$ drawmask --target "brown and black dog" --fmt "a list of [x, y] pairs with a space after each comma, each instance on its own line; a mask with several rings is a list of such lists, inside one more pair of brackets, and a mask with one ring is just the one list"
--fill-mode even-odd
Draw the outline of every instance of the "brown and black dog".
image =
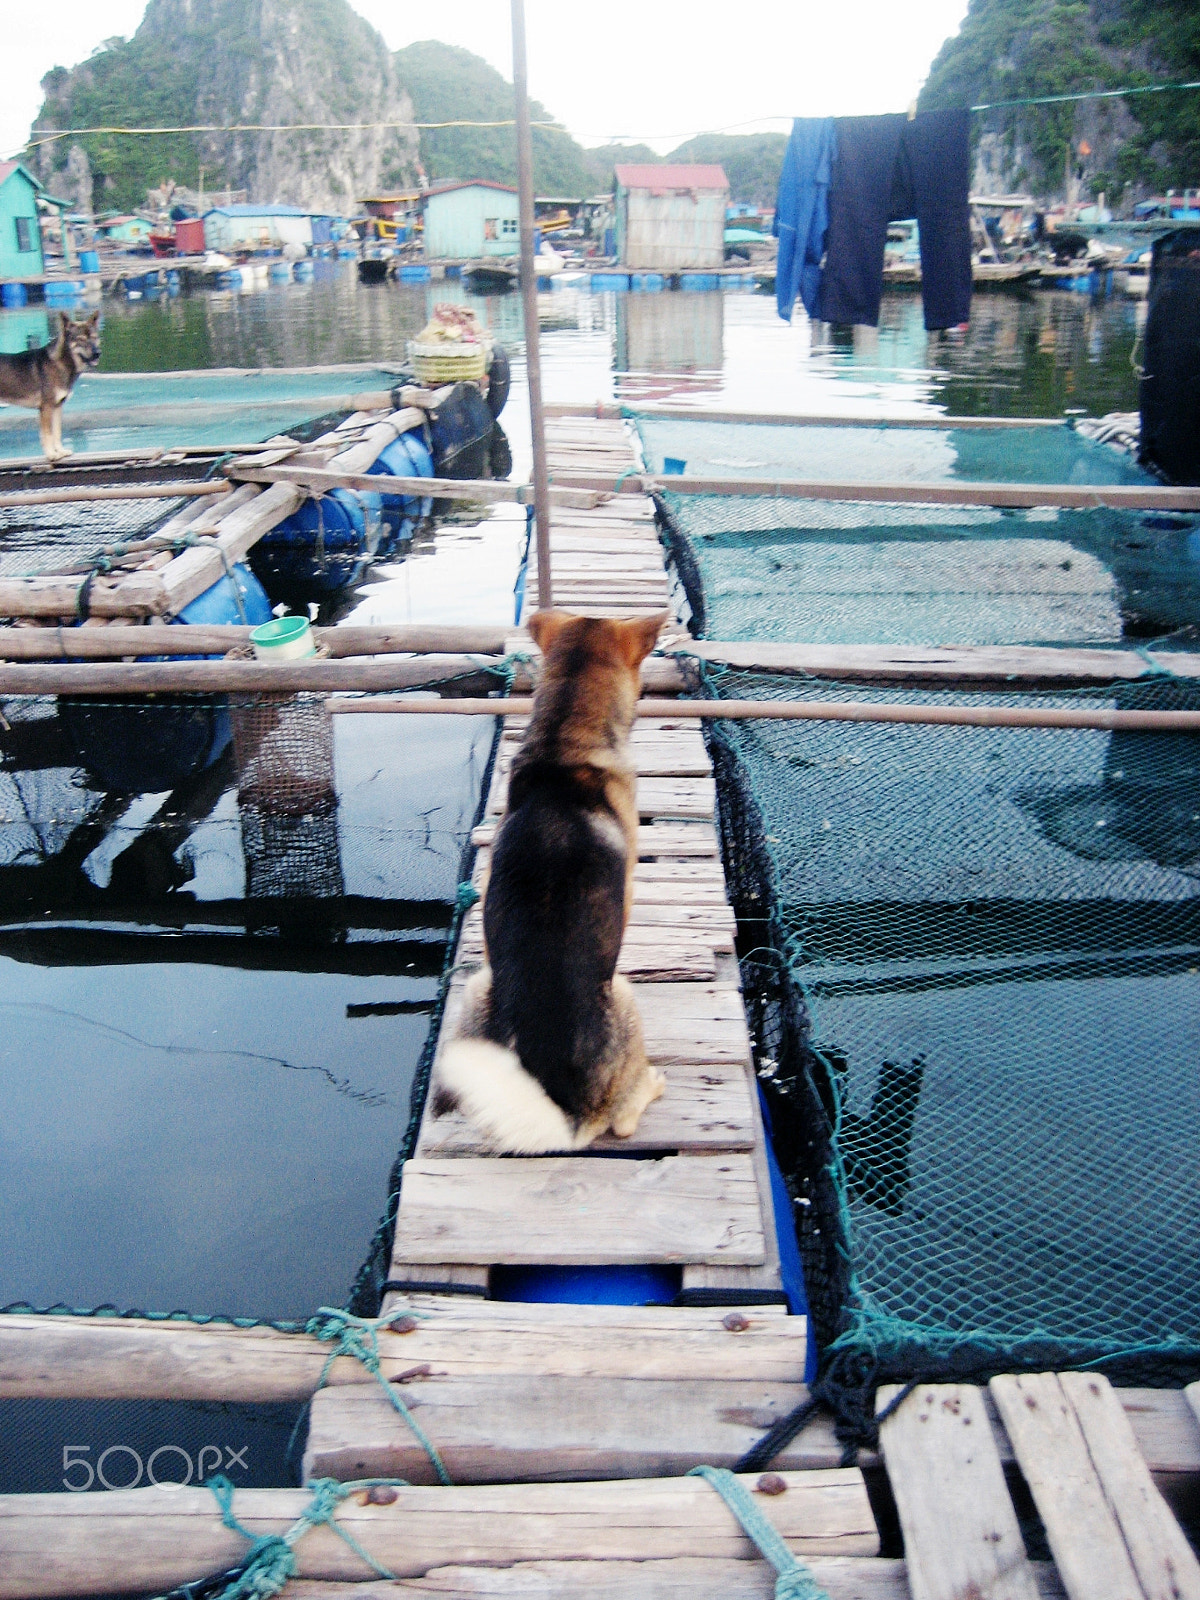
[[628, 742], [639, 691], [639, 670], [668, 614], [630, 620], [575, 617], [554, 610], [532, 615], [528, 629], [543, 652], [542, 671], [526, 736], [512, 764], [506, 810], [497, 831], [483, 911], [487, 965], [469, 981], [457, 1034], [444, 1048], [436, 1070], [434, 1116], [459, 1108], [496, 1150], [524, 1154], [581, 1148], [609, 1129], [622, 1138], [633, 1133], [646, 1106], [664, 1092], [665, 1078], [648, 1063], [633, 988], [615, 969], [632, 899], [638, 824], [636, 775]]
[[9, 355], [0, 355], [0, 402], [38, 410], [40, 439], [43, 453], [49, 461], [56, 461], [72, 453], [62, 442], [62, 408], [80, 373], [95, 366], [100, 358], [99, 311], [77, 323], [65, 313], [60, 313], [58, 332], [50, 344], [40, 349]]

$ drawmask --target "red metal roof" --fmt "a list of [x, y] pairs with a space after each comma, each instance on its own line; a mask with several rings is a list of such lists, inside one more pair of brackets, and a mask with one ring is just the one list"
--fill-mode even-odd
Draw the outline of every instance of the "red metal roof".
[[656, 190], [687, 189], [729, 189], [729, 182], [721, 166], [714, 164], [639, 164], [635, 165], [617, 165], [614, 170], [618, 184], [627, 188], [648, 188]]

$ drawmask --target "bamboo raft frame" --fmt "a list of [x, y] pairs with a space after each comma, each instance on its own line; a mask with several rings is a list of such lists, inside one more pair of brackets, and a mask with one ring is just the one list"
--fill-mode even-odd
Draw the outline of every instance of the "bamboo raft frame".
[[[233, 489], [226, 481], [207, 486], [184, 482], [176, 486], [132, 485], [74, 485], [16, 492], [7, 497], [11, 503], [32, 505], [96, 499], [178, 498], [189, 502], [140, 543], [132, 569], [97, 573], [52, 573], [23, 577], [0, 577], [0, 616], [36, 620], [77, 620], [82, 600], [90, 617], [135, 619], [173, 616], [215, 583], [269, 531], [299, 508], [308, 493], [301, 483], [275, 482], [266, 487], [248, 481]], [[309, 446], [288, 441], [249, 458], [268, 465], [293, 456], [321, 471], [331, 464], [357, 474], [372, 463], [384, 447], [425, 415], [412, 408], [403, 407], [393, 412], [357, 412]], [[181, 540], [188, 546], [176, 554], [174, 547]]]

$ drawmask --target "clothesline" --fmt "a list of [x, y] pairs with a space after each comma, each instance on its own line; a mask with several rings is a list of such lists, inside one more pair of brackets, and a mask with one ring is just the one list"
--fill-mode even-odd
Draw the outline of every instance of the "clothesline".
[[1045, 96], [1021, 98], [972, 105], [969, 109], [973, 114], [993, 110], [1029, 106], [1058, 104], [1095, 99], [1108, 99], [1143, 94], [1196, 90], [1200, 89], [1200, 80], [1175, 84], [1157, 84]]
[[[422, 131], [463, 128], [500, 129], [516, 126], [512, 119], [486, 120], [459, 119], [440, 122], [406, 122], [390, 121], [346, 123], [181, 125], [175, 126], [140, 126], [114, 125], [65, 129], [43, 128], [23, 148], [31, 148], [63, 138], [93, 135], [147, 136], [195, 133], [295, 132], [302, 131], [364, 131], [414, 129]], [[1169, 84], [1155, 84], [1042, 96], [1025, 97], [976, 104], [967, 108], [973, 113], [1029, 106], [1048, 105], [1149, 94], [1200, 90], [1200, 80]], [[725, 133], [751, 124], [741, 123], [701, 131], [675, 134], [653, 134], [589, 135], [610, 142], [632, 142], [670, 138], [699, 138]], [[752, 118], [755, 125], [765, 122], [793, 123], [793, 114]], [[549, 120], [532, 123], [536, 127], [567, 132], [563, 124]]]

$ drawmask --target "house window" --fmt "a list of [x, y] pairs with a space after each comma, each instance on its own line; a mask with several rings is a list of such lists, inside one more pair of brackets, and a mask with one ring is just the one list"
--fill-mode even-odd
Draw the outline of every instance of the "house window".
[[519, 222], [515, 219], [504, 219], [502, 225], [502, 231], [505, 236], [513, 236], [519, 234]]
[[15, 217], [17, 248], [18, 252], [34, 252], [37, 248], [35, 225], [35, 219], [28, 217]]
[[487, 241], [493, 241], [497, 239], [498, 218], [484, 218], [484, 239]]

